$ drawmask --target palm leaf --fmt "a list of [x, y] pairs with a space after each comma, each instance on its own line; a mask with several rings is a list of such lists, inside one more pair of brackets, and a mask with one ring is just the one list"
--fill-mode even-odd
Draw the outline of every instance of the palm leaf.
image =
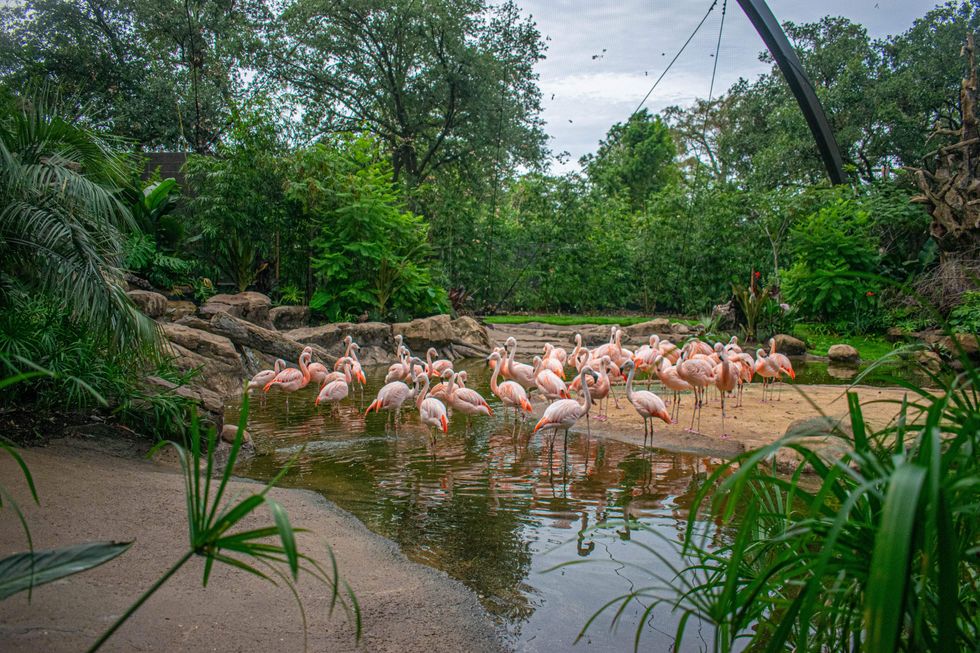
[[7, 598], [19, 592], [93, 568], [111, 560], [126, 551], [133, 542], [92, 542], [63, 548], [19, 553], [0, 559], [0, 600]]

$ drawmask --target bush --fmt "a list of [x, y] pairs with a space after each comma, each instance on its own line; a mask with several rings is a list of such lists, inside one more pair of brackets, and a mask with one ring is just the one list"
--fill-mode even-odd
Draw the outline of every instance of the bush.
[[869, 215], [854, 200], [839, 200], [810, 215], [790, 231], [789, 246], [794, 258], [794, 264], [782, 274], [782, 289], [787, 299], [802, 317], [830, 322], [841, 331], [864, 331], [876, 326], [869, 318], [876, 313], [876, 298], [880, 285], [868, 279], [876, 272], [879, 257], [876, 240], [872, 234]]
[[958, 331], [975, 333], [980, 332], [980, 291], [969, 291], [963, 294], [960, 305], [951, 311], [949, 318], [950, 326]]

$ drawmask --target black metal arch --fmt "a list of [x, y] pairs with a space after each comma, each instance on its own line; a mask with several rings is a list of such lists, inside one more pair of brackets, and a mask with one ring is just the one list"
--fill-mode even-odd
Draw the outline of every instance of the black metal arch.
[[811, 131], [830, 178], [833, 184], [841, 184], [846, 182], [840, 149], [823, 109], [795, 51], [765, 0], [737, 0], [739, 4], [771, 52], [796, 98]]

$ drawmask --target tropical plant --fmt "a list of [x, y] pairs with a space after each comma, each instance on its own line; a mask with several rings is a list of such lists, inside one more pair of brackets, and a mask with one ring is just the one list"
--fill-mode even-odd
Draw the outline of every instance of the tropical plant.
[[960, 331], [975, 333], [980, 332], [980, 291], [968, 291], [962, 295], [959, 306], [953, 309], [949, 316], [950, 326]]
[[732, 285], [733, 294], [744, 318], [746, 339], [750, 341], [758, 341], [758, 328], [761, 321], [775, 303], [772, 298], [773, 287], [762, 289], [757, 285], [756, 272], [753, 277], [748, 287]]
[[[678, 553], [683, 563], [678, 566], [654, 546], [647, 549], [667, 569], [654, 584], [608, 602], [601, 612], [620, 604], [614, 622], [632, 600], [642, 600], [645, 607], [637, 634], [637, 647], [649, 613], [669, 606], [680, 613], [676, 646], [680, 649], [689, 619], [699, 618], [715, 626], [714, 651], [759, 650], [903, 652], [910, 651], [948, 652], [974, 650], [980, 634], [978, 595], [980, 536], [976, 497], [980, 460], [976, 454], [980, 441], [980, 372], [959, 347], [957, 354], [964, 371], [957, 374], [930, 374], [931, 390], [897, 379], [910, 395], [896, 403], [897, 417], [888, 427], [873, 432], [866, 423], [856, 394], [848, 395], [851, 434], [836, 426], [829, 437], [848, 449], [839, 460], [826, 460], [803, 432], [793, 432], [773, 444], [746, 452], [719, 466], [698, 490]], [[788, 474], [775, 471], [768, 462], [783, 448], [796, 452], [798, 461]], [[808, 468], [816, 474], [811, 480], [804, 475]]]
[[118, 265], [125, 231], [133, 227], [132, 215], [118, 197], [129, 176], [128, 163], [115, 141], [58, 116], [54, 96], [43, 91], [33, 98], [20, 98], [15, 108], [0, 114], [0, 247], [3, 251], [0, 267], [0, 302], [6, 313], [14, 295], [26, 293], [51, 295], [90, 329], [108, 335], [114, 347], [139, 349], [139, 343], [154, 339], [156, 332], [153, 323], [136, 310], [124, 292]]

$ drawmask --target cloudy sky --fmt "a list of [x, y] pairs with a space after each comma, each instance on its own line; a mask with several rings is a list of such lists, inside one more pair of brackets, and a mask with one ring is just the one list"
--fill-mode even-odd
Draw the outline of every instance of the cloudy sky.
[[[538, 65], [546, 125], [553, 153], [567, 152], [571, 155], [567, 164], [553, 163], [555, 173], [577, 168], [577, 158], [596, 149], [598, 142], [613, 123], [623, 121], [630, 115], [706, 12], [712, 0], [517, 0], [526, 13], [531, 14], [543, 36], [548, 38], [547, 59]], [[936, 3], [926, 0], [769, 0], [769, 5], [779, 21], [813, 22], [825, 15], [840, 15], [865, 25], [873, 38], [904, 31]], [[644, 105], [654, 112], [673, 104], [683, 105], [708, 94], [722, 5], [721, 1], [704, 26]], [[752, 79], [769, 69], [757, 59], [764, 45], [735, 0], [729, 0], [719, 59], [715, 93], [716, 97], [740, 77]]]

